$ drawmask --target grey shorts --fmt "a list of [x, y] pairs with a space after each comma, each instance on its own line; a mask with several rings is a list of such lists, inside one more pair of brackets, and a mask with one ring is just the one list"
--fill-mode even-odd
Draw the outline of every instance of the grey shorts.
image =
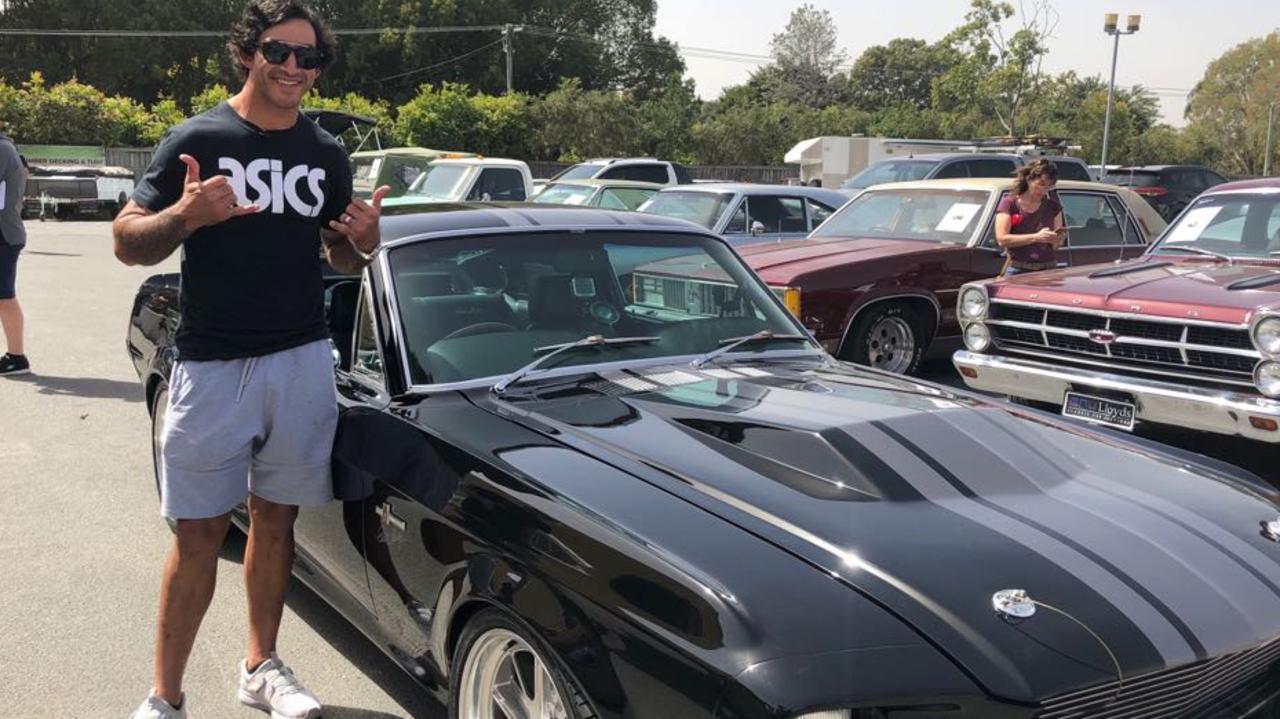
[[323, 340], [260, 357], [222, 361], [180, 361], [170, 377], [168, 406], [162, 433], [161, 514], [170, 519], [208, 518], [225, 514], [252, 494], [280, 504], [310, 506], [326, 503], [333, 498], [330, 461], [337, 420], [337, 406], [330, 341]]

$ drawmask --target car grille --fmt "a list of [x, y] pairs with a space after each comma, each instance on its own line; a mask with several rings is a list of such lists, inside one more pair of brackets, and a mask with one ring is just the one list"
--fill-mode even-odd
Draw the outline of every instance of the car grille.
[[[1074, 361], [1125, 373], [1141, 373], [1214, 384], [1253, 387], [1252, 373], [1260, 358], [1246, 329], [1197, 325], [1174, 320], [1154, 320], [1111, 316], [1098, 312], [1061, 309], [993, 301], [988, 322], [997, 346], [1006, 351], [1033, 355], [1054, 360]], [[1115, 341], [1105, 345], [1090, 338], [1090, 331], [1105, 330], [1115, 335]]]
[[1117, 697], [1117, 682], [1109, 682], [1078, 691], [1065, 693], [1045, 701], [1036, 719], [1180, 719], [1194, 717], [1217, 717], [1223, 704], [1243, 702], [1247, 697], [1254, 697], [1255, 702], [1264, 701], [1276, 691], [1280, 640], [1274, 640], [1261, 646], [1190, 665], [1125, 679]]

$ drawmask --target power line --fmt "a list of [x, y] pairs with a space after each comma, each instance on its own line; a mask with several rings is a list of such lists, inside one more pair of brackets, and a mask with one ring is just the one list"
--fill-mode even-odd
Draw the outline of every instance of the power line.
[[499, 39], [462, 54], [443, 61], [397, 74], [381, 78], [374, 82], [381, 83], [429, 71], [447, 65], [458, 62], [495, 46], [503, 43], [504, 39]]
[[[0, 30], [0, 36], [103, 37], [131, 38], [136, 37], [227, 37], [228, 30], [209, 31], [205, 30], [102, 30], [6, 28]], [[480, 25], [476, 26], [397, 27], [336, 29], [333, 33], [340, 35], [362, 36], [388, 34], [428, 34], [474, 32], [501, 32], [503, 25]]]

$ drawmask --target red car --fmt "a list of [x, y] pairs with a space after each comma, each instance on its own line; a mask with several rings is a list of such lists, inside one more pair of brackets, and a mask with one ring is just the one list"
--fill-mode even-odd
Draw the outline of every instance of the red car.
[[[807, 239], [756, 244], [737, 248], [741, 255], [827, 348], [839, 358], [899, 373], [914, 373], [931, 344], [947, 338], [959, 342], [960, 327], [955, 314], [956, 295], [964, 283], [997, 275], [1005, 258], [994, 238], [995, 208], [1010, 186], [1009, 179], [975, 178], [886, 184], [863, 191], [809, 235]], [[1058, 258], [1067, 266], [1086, 265], [1139, 256], [1166, 224], [1141, 197], [1127, 189], [1104, 184], [1060, 181], [1057, 191], [1065, 213], [1070, 235]]]
[[967, 285], [959, 295], [966, 350], [955, 353], [954, 362], [969, 386], [1055, 407], [1066, 415], [1126, 429], [1144, 421], [1280, 443], [1280, 180], [1274, 178], [1222, 184], [1201, 195], [1182, 213], [1142, 258], [1112, 266], [1057, 270]]

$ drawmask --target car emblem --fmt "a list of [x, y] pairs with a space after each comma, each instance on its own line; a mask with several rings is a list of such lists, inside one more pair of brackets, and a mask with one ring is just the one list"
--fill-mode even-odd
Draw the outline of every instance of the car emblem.
[[1038, 299], [1038, 293], [1033, 293], [1029, 294], [1029, 299], [1034, 300]]
[[1141, 305], [1135, 305], [1137, 304], [1129, 306], [1131, 311], [1136, 313], [1141, 312], [1142, 308]]
[[1280, 519], [1260, 522], [1262, 535], [1267, 538], [1275, 542], [1280, 542]]
[[1072, 304], [1075, 305], [1079, 305], [1083, 304], [1083, 299], [1081, 298], [1076, 298], [1072, 299]]
[[1089, 339], [1096, 344], [1105, 345], [1109, 345], [1115, 342], [1117, 338], [1116, 334], [1108, 330], [1100, 329], [1094, 329], [1089, 331]]

